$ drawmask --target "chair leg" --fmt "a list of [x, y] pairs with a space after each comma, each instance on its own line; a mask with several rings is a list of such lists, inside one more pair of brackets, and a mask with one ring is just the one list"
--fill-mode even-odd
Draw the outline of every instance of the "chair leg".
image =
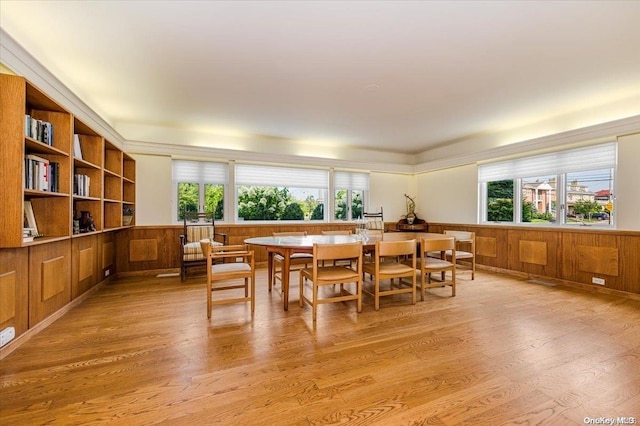
[[374, 310], [378, 311], [380, 306], [380, 281], [378, 276], [375, 276], [374, 285]]
[[304, 288], [304, 284], [305, 280], [302, 273], [300, 273], [299, 280], [299, 306], [302, 308], [304, 305], [304, 292], [303, 294]]
[[455, 265], [454, 268], [452, 270], [452, 297], [455, 297], [456, 295], [456, 274]]
[[313, 322], [316, 322], [317, 312], [318, 291], [318, 287], [316, 283], [314, 281], [313, 286], [313, 297], [312, 312], [312, 316]]

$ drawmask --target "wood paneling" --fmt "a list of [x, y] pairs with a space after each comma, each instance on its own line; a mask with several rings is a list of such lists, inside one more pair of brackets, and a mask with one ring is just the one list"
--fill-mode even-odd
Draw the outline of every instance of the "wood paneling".
[[100, 246], [98, 243], [101, 235], [91, 235], [72, 238], [72, 299], [81, 295], [101, 281], [100, 250]]
[[28, 248], [18, 248], [16, 249], [0, 249], [0, 330], [11, 326], [15, 328], [16, 338], [28, 330]]
[[580, 271], [613, 276], [618, 276], [618, 268], [619, 260], [617, 248], [597, 247], [580, 245], [577, 247], [578, 263], [578, 270]]
[[16, 271], [11, 271], [0, 275], [0, 324], [4, 323], [9, 320], [15, 317], [16, 311]]
[[158, 258], [158, 241], [155, 239], [137, 239], [129, 241], [129, 262], [156, 261]]
[[[522, 273], [541, 278], [552, 278], [592, 286], [591, 281], [594, 273], [580, 270], [577, 246], [615, 248], [618, 252], [618, 276], [606, 279], [606, 288], [640, 294], [640, 232], [580, 229], [519, 227], [500, 225], [470, 225], [429, 223], [429, 232], [441, 232], [446, 229], [476, 232], [477, 250], [477, 264], [494, 269]], [[158, 241], [158, 260], [130, 262], [128, 250], [118, 250], [118, 272], [137, 272], [179, 269], [179, 236], [182, 231], [182, 226], [134, 227], [117, 233], [117, 247], [128, 247], [131, 239], [154, 239]], [[281, 224], [217, 225], [216, 230], [227, 234], [231, 244], [242, 243], [246, 238], [270, 235], [274, 232], [295, 231], [306, 231], [310, 234], [320, 234], [322, 230], [339, 229], [351, 229], [353, 224], [315, 224], [311, 225]], [[265, 248], [256, 248], [256, 262], [263, 263], [268, 259]], [[520, 250], [520, 241], [527, 242], [533, 250], [526, 250], [522, 260]], [[604, 268], [611, 273], [611, 265]]]
[[113, 241], [105, 241], [102, 245], [103, 249], [102, 262], [102, 269], [107, 269], [115, 263], [115, 245]]
[[537, 276], [544, 277], [558, 278], [558, 264], [560, 257], [560, 252], [559, 233], [545, 230], [517, 229], [507, 229], [508, 237], [508, 244], [507, 248], [508, 258], [508, 269]]
[[532, 241], [520, 240], [518, 253], [520, 262], [542, 265], [547, 265], [547, 246], [546, 242]]
[[[638, 294], [640, 294], [640, 233], [620, 232], [581, 232], [576, 231], [563, 233], [562, 238], [563, 253], [562, 272], [562, 278], [569, 281], [587, 284], [591, 285], [591, 281], [593, 277], [605, 278], [605, 287], [610, 289]], [[581, 258], [581, 254], [577, 247], [584, 247], [581, 251], [598, 263], [597, 267], [599, 272], [589, 271], [595, 266], [586, 264]], [[615, 257], [614, 251], [617, 252], [617, 265], [613, 266], [611, 259]], [[613, 274], [604, 274], [604, 270]], [[618, 273], [613, 273], [616, 266]]]
[[65, 255], [42, 261], [41, 266], [41, 300], [44, 302], [64, 291], [65, 287], [67, 287], [71, 284], [66, 283], [59, 279], [59, 277], [64, 276], [65, 270], [65, 261], [68, 261], [70, 256], [63, 256]]
[[493, 258], [497, 257], [497, 239], [493, 237], [476, 237], [476, 256], [494, 257]]
[[92, 276], [94, 272], [95, 268], [95, 252], [94, 247], [88, 247], [90, 248], [83, 249], [79, 251], [79, 265], [78, 263], [79, 271], [79, 280], [82, 281]]
[[33, 326], [71, 301], [71, 239], [57, 242], [33, 246], [29, 248], [29, 328]]

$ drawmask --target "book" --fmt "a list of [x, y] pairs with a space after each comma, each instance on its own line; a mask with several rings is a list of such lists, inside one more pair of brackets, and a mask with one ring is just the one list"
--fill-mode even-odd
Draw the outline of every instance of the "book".
[[24, 204], [24, 211], [25, 221], [28, 226], [31, 230], [32, 235], [38, 235], [39, 233], [37, 227], [36, 219], [31, 201], [25, 199]]
[[74, 156], [79, 159], [83, 159], [81, 147], [80, 138], [79, 134], [74, 134], [73, 140], [74, 142], [74, 146], [73, 144], [74, 150]]

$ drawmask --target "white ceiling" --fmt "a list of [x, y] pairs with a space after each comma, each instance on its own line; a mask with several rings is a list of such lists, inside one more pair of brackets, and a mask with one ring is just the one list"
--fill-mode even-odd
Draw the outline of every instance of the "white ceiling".
[[415, 1], [84, 1], [0, 1], [0, 26], [127, 139], [131, 126], [194, 130], [247, 138], [268, 137], [284, 141], [316, 143], [401, 153], [416, 153], [475, 135], [502, 131], [640, 95], [640, 2], [482, 1], [425, 2]]

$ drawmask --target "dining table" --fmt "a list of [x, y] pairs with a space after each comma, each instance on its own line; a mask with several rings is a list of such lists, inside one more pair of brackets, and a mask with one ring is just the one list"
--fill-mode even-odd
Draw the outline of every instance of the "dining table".
[[340, 244], [358, 242], [362, 242], [364, 252], [370, 252], [375, 250], [376, 241], [394, 241], [415, 240], [419, 244], [422, 239], [449, 239], [454, 238], [444, 234], [423, 232], [387, 232], [379, 234], [359, 235], [355, 234], [349, 235], [318, 235], [296, 236], [272, 236], [254, 237], [243, 240], [245, 244], [264, 247], [268, 254], [268, 270], [269, 290], [272, 285], [273, 258], [276, 253], [283, 257], [282, 276], [282, 286], [284, 311], [288, 310], [290, 279], [291, 256], [295, 253], [313, 253], [313, 244]]

